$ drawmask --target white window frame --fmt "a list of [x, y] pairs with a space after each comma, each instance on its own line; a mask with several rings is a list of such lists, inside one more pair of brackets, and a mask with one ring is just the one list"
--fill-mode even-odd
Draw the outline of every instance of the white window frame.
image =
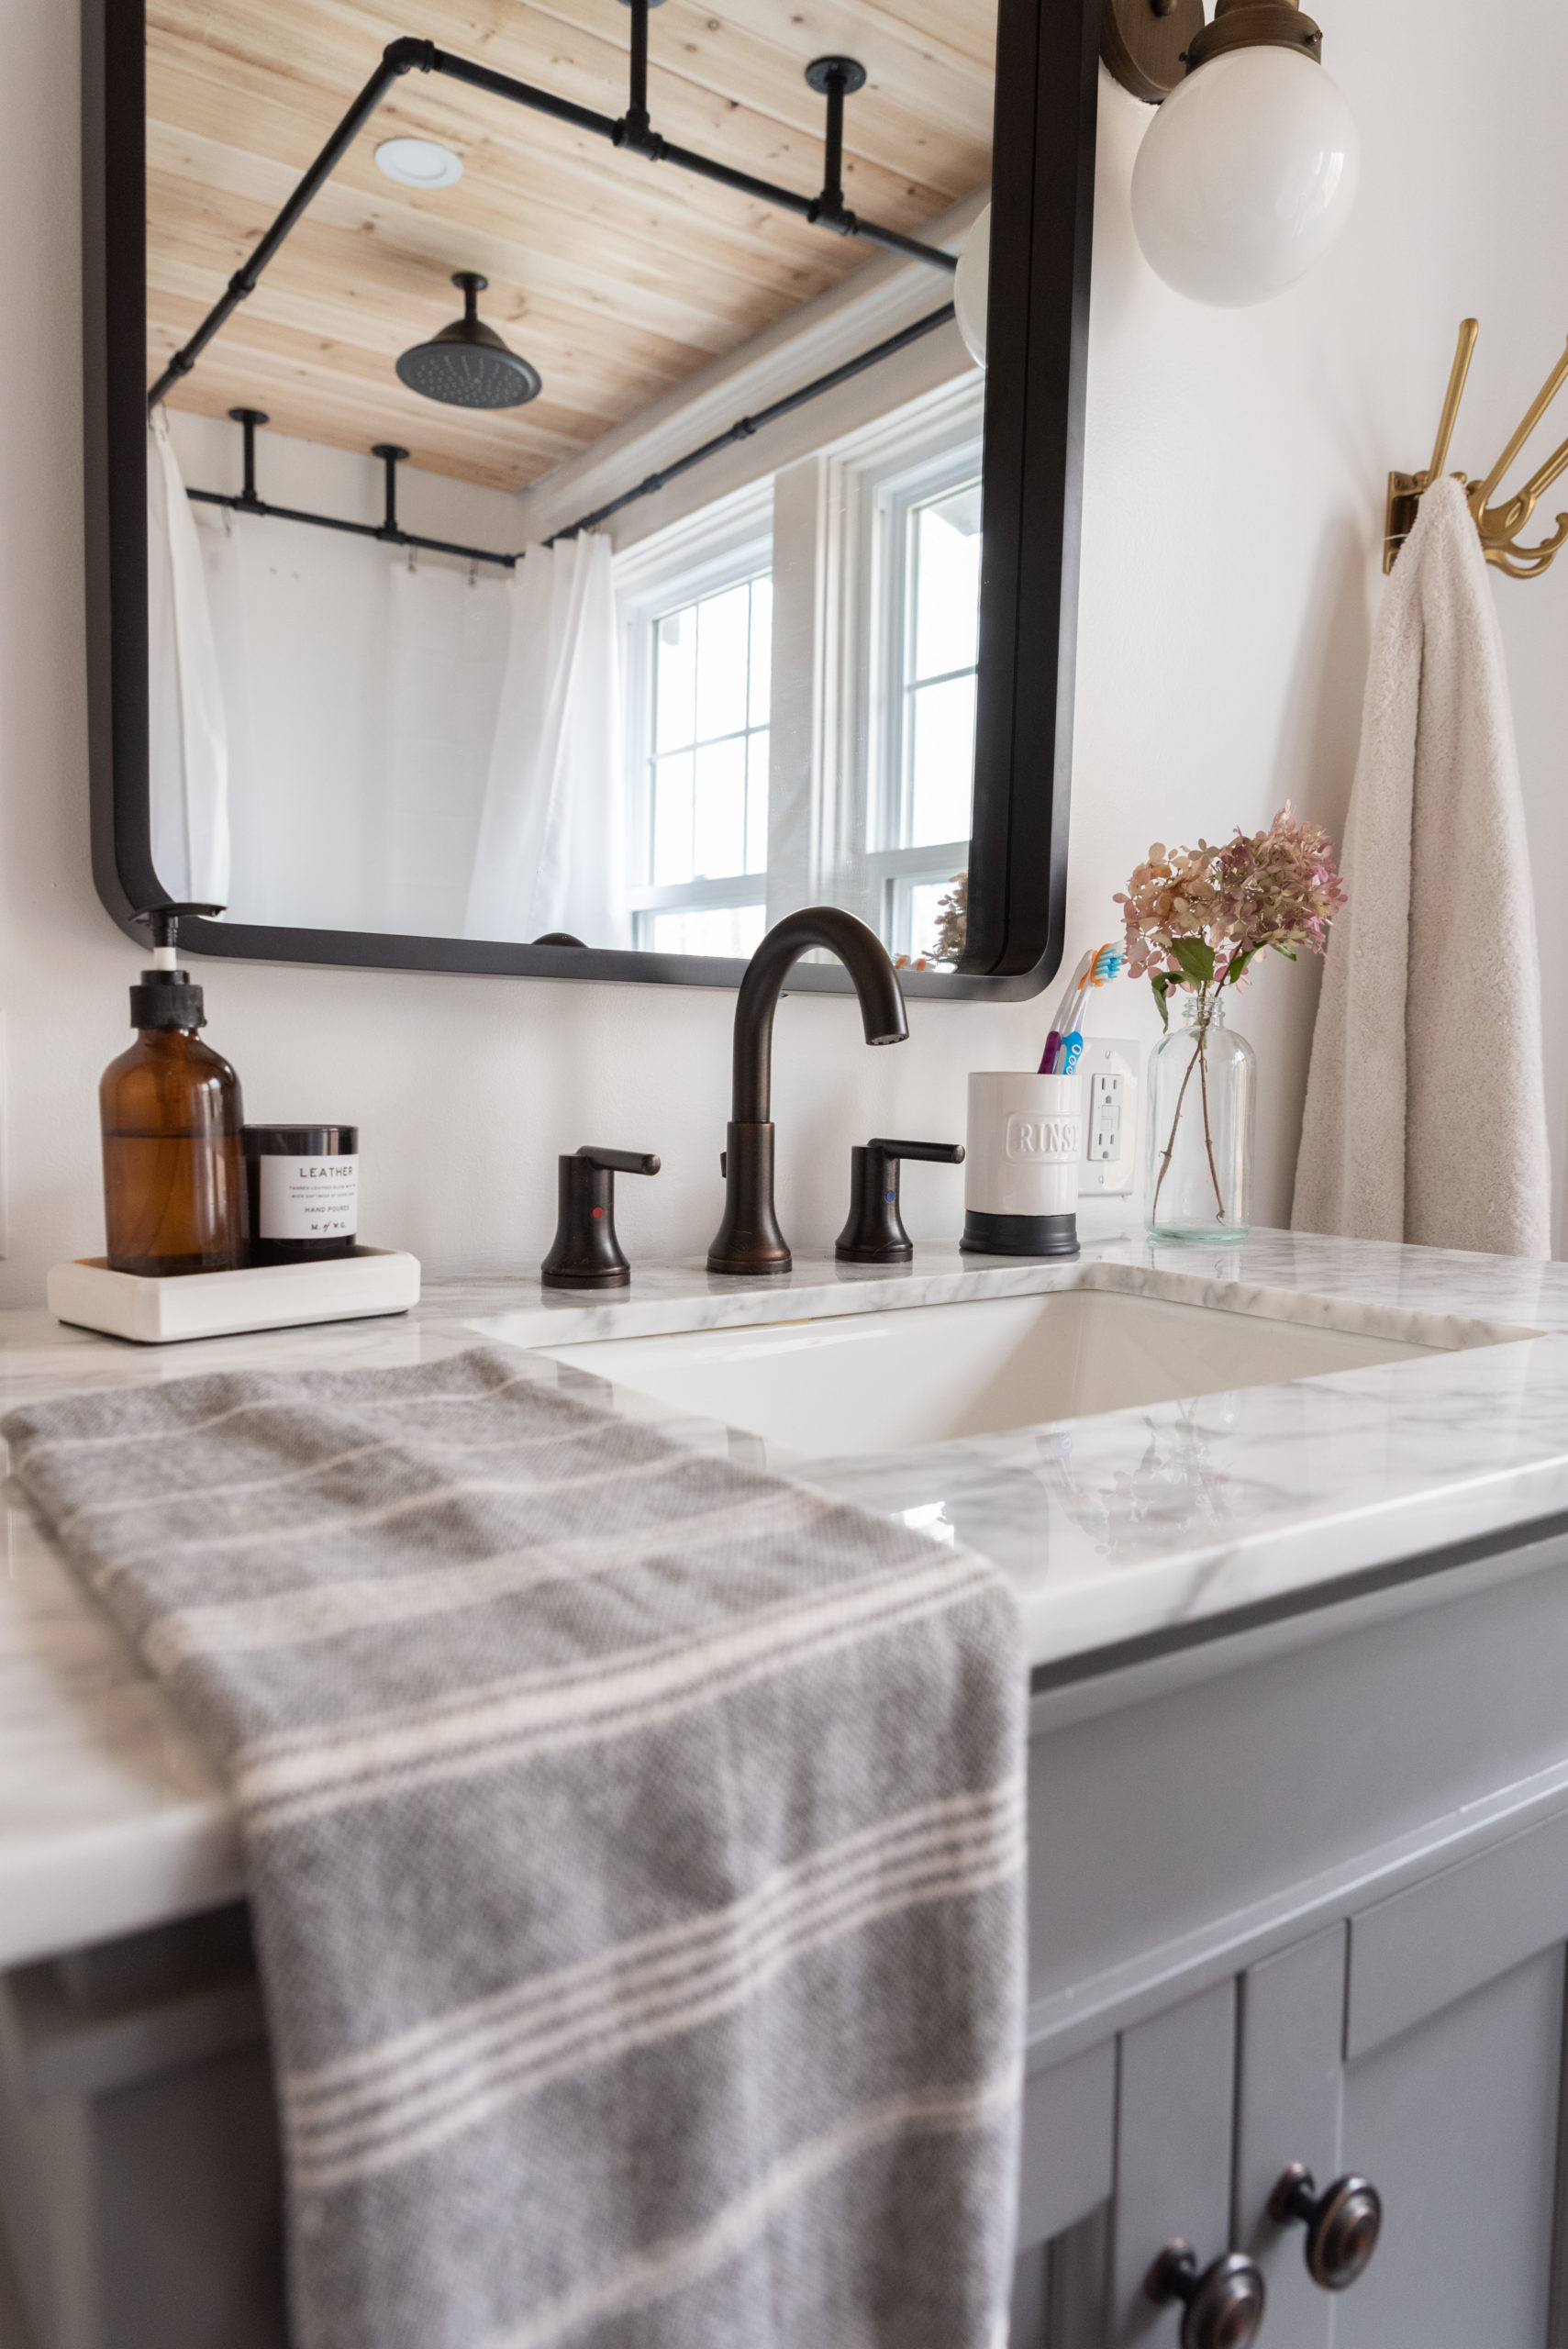
[[623, 733], [626, 799], [634, 879], [627, 893], [637, 948], [651, 947], [652, 916], [666, 910], [697, 910], [766, 904], [767, 871], [656, 886], [651, 883], [652, 797], [650, 747], [653, 702], [652, 630], [659, 618], [773, 569], [773, 482], [771, 477], [710, 507], [615, 557], [614, 574], [622, 647]]
[[[831, 900], [858, 909], [897, 954], [910, 952], [912, 890], [926, 884], [946, 886], [969, 865], [970, 839], [911, 848], [895, 844], [904, 825], [904, 659], [909, 624], [908, 528], [911, 509], [980, 475], [983, 445], [984, 383], [968, 374], [638, 543], [615, 559], [621, 631], [627, 806], [636, 881], [628, 892], [637, 945], [651, 945], [651, 917], [660, 911], [762, 905], [772, 919], [793, 904]], [[651, 884], [652, 626], [659, 617], [766, 571], [773, 577], [773, 706], [771, 713], [769, 856], [765, 871], [658, 887]], [[786, 729], [780, 703], [779, 639], [810, 613], [804, 635], [815, 640], [809, 690], [810, 841], [789, 833], [786, 816], [800, 813], [802, 722]], [[775, 499], [793, 496], [792, 527], [775, 526]], [[798, 665], [804, 636], [795, 628], [792, 656]]]
[[910, 953], [912, 889], [922, 885], [948, 885], [969, 865], [971, 839], [906, 847], [900, 841], [906, 823], [906, 654], [912, 618], [908, 560], [909, 518], [915, 508], [981, 477], [984, 424], [984, 387], [970, 377], [951, 385], [837, 454], [842, 482], [836, 503], [844, 518], [839, 547], [843, 644], [839, 670], [846, 684], [841, 719], [851, 752], [840, 765], [845, 799], [837, 829], [842, 848], [858, 847], [863, 901], [892, 953]]

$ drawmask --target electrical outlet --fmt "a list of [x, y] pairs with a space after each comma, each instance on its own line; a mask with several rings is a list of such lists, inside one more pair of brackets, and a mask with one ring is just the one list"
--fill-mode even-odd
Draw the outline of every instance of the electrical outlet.
[[1084, 1142], [1080, 1172], [1080, 1192], [1084, 1197], [1127, 1196], [1136, 1187], [1140, 1048], [1135, 1041], [1087, 1037], [1076, 1070], [1084, 1082]]

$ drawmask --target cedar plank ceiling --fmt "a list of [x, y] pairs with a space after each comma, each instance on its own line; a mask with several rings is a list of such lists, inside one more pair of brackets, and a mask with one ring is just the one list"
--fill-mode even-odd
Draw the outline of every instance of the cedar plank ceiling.
[[[172, 395], [171, 405], [218, 416], [241, 404], [265, 408], [276, 431], [362, 451], [380, 440], [406, 445], [416, 465], [506, 490], [520, 489], [714, 359], [873, 257], [876, 250], [449, 80], [413, 72], [400, 81], [258, 284]], [[149, 381], [190, 334], [265, 228], [393, 38], [411, 33], [613, 117], [626, 106], [628, 12], [613, 0], [148, 0]], [[847, 102], [844, 184], [851, 207], [909, 234], [988, 178], [995, 0], [666, 0], [651, 14], [650, 107], [667, 138], [808, 194], [821, 185], [823, 103], [804, 83], [806, 63], [821, 53], [852, 54], [867, 66], [868, 85]], [[436, 405], [402, 387], [394, 360], [461, 312], [451, 272], [478, 268], [491, 280], [480, 313], [541, 371], [544, 392], [519, 410], [477, 413]], [[460, 153], [465, 174], [450, 189], [417, 192], [397, 186], [373, 162], [376, 143], [397, 134], [430, 137]]]

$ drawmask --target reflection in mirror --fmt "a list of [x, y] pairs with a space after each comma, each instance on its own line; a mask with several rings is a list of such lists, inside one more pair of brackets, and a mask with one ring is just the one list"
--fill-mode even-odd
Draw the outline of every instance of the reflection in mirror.
[[[794, 907], [830, 901], [871, 922], [895, 954], [951, 966], [962, 948], [976, 713], [984, 382], [952, 321], [952, 262], [985, 204], [990, 168], [995, 0], [836, 0], [806, 24], [746, 0], [628, 9], [610, 0], [422, 0], [406, 25], [361, 0], [153, 0], [147, 21], [150, 734], [153, 866], [170, 898], [213, 900], [246, 924], [510, 941], [564, 932], [595, 947], [734, 958]], [[419, 38], [261, 268], [250, 256], [400, 32]], [[598, 138], [636, 119], [639, 32], [646, 31], [649, 136]], [[255, 284], [203, 334], [236, 271]]]

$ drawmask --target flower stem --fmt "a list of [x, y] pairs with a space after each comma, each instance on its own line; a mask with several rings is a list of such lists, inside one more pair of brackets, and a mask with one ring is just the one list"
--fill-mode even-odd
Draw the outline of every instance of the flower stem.
[[1206, 1149], [1217, 1202], [1217, 1221], [1223, 1225], [1226, 1219], [1225, 1205], [1215, 1162], [1207, 1080], [1207, 1040], [1208, 1030], [1207, 1005], [1200, 1004], [1199, 1027], [1200, 1080], [1203, 1106]]
[[1188, 1085], [1195, 1068], [1198, 1068], [1203, 1103], [1206, 1148], [1218, 1206], [1217, 1220], [1223, 1224], [1226, 1219], [1225, 1207], [1215, 1162], [1207, 1082], [1207, 1040], [1209, 1028], [1207, 989], [1199, 989], [1196, 1044], [1178, 1093], [1166, 1145], [1161, 1156], [1160, 1170], [1150, 1211], [1151, 1221], [1156, 1220], [1161, 1192], [1173, 1159], [1176, 1134]]
[[1201, 1037], [1184, 1077], [1173, 1116], [1169, 1137], [1161, 1160], [1161, 1167], [1150, 1212], [1151, 1221], [1156, 1218], [1161, 1190], [1171, 1165], [1177, 1128], [1187, 1086], [1202, 1051]]

